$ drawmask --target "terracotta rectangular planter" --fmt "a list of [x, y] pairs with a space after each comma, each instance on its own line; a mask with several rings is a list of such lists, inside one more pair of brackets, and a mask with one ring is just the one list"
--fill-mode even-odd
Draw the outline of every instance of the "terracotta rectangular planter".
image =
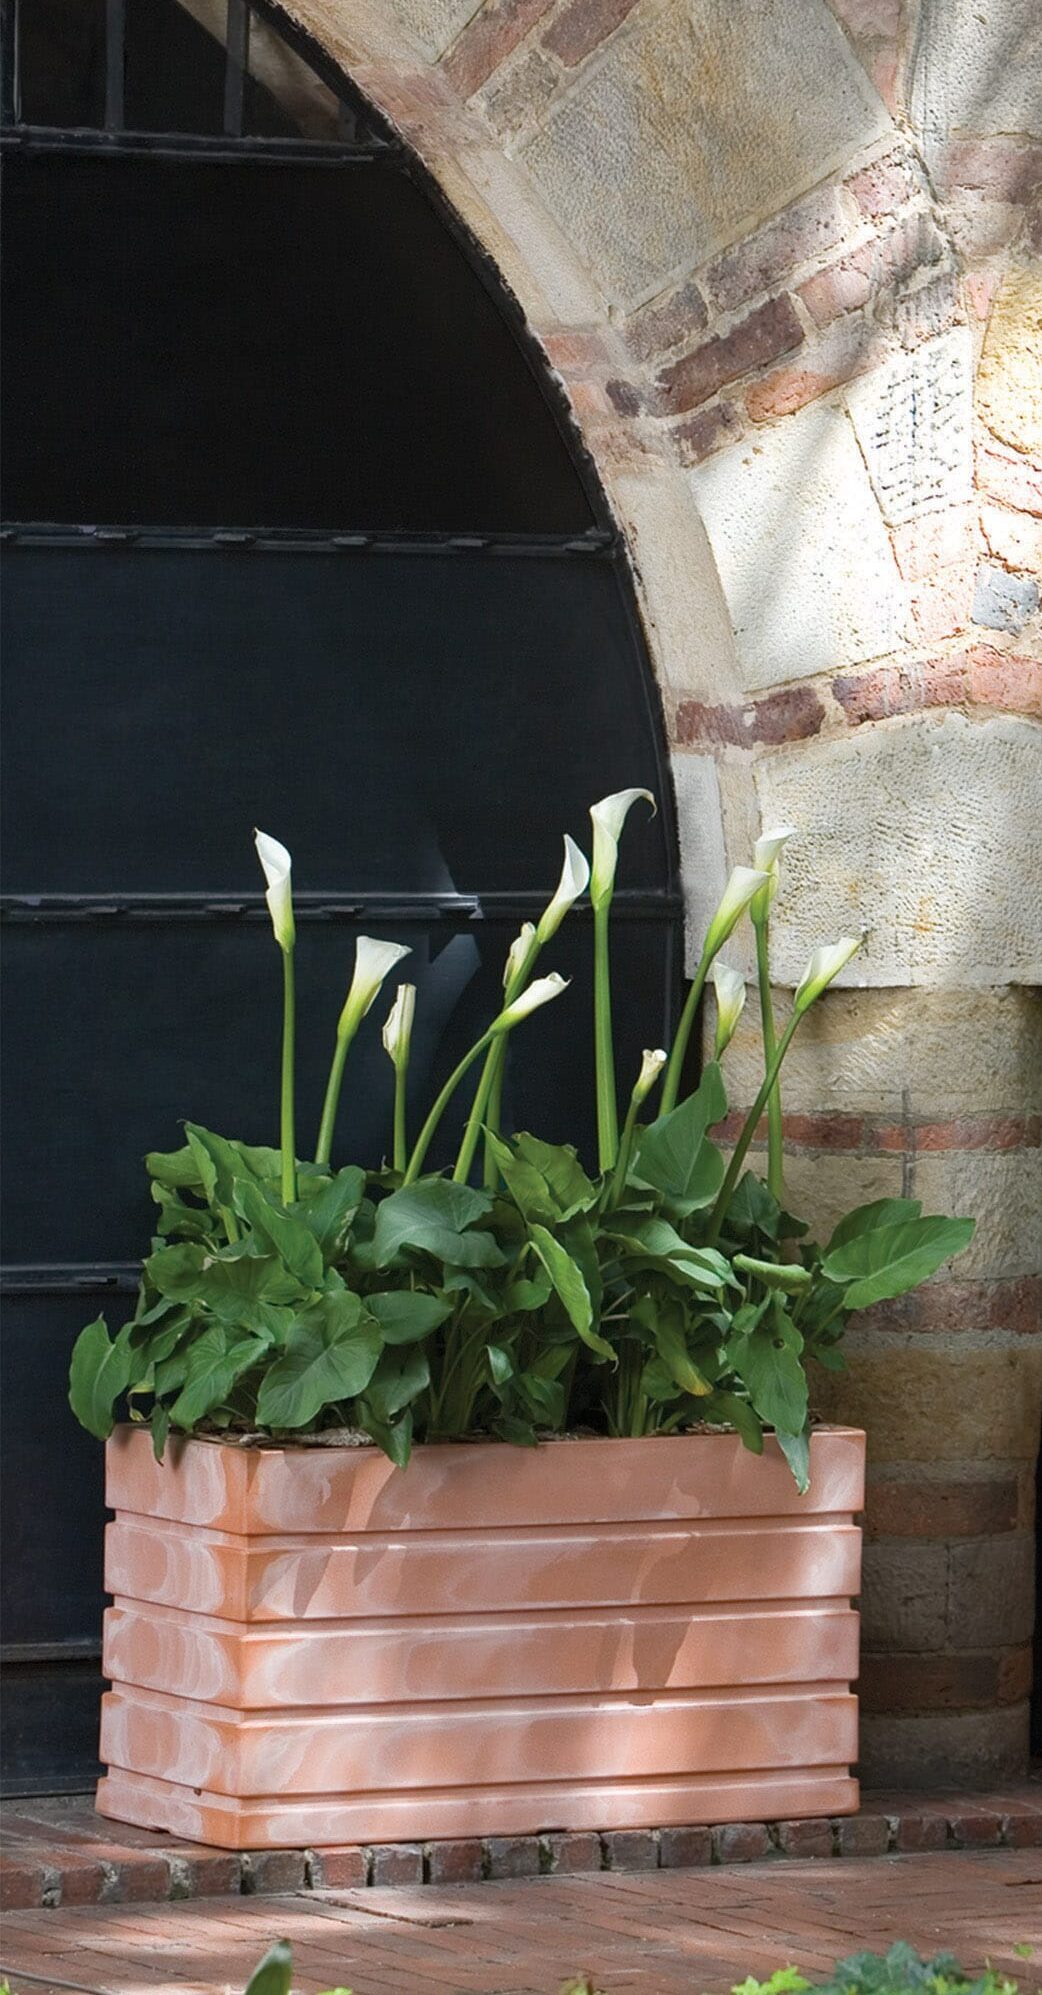
[[98, 1807], [104, 1815], [230, 1848], [337, 1844], [847, 1813], [855, 1810], [857, 1619], [864, 1438], [857, 1430], [818, 1429], [813, 1436], [811, 1492], [800, 1498], [774, 1441], [756, 1459], [729, 1435], [550, 1442], [531, 1452], [499, 1443], [420, 1447], [403, 1473], [374, 1449], [247, 1450], [203, 1441], [172, 1442], [159, 1466], [146, 1432], [120, 1428], [108, 1444], [106, 1583], [115, 1600], [106, 1617], [104, 1667], [114, 1686], [104, 1699]]

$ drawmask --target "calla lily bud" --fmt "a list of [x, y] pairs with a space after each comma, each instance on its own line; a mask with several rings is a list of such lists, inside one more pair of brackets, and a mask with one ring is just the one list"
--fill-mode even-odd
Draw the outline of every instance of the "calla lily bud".
[[572, 838], [567, 833], [564, 837], [564, 860], [560, 880], [555, 893], [540, 919], [536, 933], [541, 946], [551, 939], [574, 903], [587, 888], [590, 878], [590, 866], [584, 854]]
[[338, 1037], [352, 1036], [371, 1007], [387, 975], [411, 951], [407, 946], [363, 936], [357, 938], [355, 966], [351, 985], [338, 1024]]
[[666, 1051], [662, 1049], [644, 1049], [641, 1068], [632, 1092], [632, 1101], [639, 1106], [649, 1095], [668, 1059]]
[[860, 947], [863, 938], [844, 937], [832, 944], [819, 946], [812, 953], [794, 998], [794, 1013], [801, 1016], [835, 978]]
[[562, 994], [567, 989], [569, 981], [555, 972], [551, 972], [545, 977], [534, 979], [522, 993], [500, 1013], [491, 1026], [490, 1031], [497, 1034], [509, 1030], [533, 1011]]
[[653, 812], [658, 808], [653, 794], [645, 789], [633, 788], [611, 795], [591, 807], [590, 814], [593, 825], [593, 855], [590, 884], [591, 900], [595, 908], [610, 898], [614, 884], [618, 853], [618, 843], [629, 809], [640, 798], [648, 800]]
[[749, 909], [753, 921], [764, 921], [778, 890], [780, 870], [779, 864], [781, 852], [789, 840], [797, 834], [796, 828], [791, 826], [773, 827], [760, 836], [754, 847], [753, 867], [768, 872], [769, 884], [754, 899]]
[[729, 938], [742, 914], [759, 891], [769, 883], [770, 875], [765, 870], [739, 866], [732, 870], [720, 902], [710, 922], [703, 948], [703, 961], [713, 957]]
[[713, 963], [711, 974], [716, 997], [717, 1014], [714, 1056], [718, 1060], [734, 1035], [747, 996], [745, 980], [737, 971], [718, 960]]
[[266, 899], [276, 940], [283, 951], [288, 952], [293, 949], [295, 941], [295, 927], [292, 903], [291, 878], [291, 854], [279, 841], [260, 831], [255, 829], [255, 846], [267, 882]]
[[522, 970], [527, 960], [537, 933], [535, 926], [530, 922], [525, 922], [510, 948], [504, 968], [503, 979], [503, 989], [508, 991], [514, 979]]
[[400, 984], [396, 996], [382, 1030], [382, 1039], [384, 1047], [396, 1068], [406, 1066], [408, 1059], [415, 1009], [416, 987], [410, 984]]

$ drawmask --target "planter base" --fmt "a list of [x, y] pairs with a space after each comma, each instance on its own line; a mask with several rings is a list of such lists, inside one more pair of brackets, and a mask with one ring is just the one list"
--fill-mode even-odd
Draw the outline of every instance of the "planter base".
[[420, 1448], [403, 1475], [374, 1450], [257, 1450], [189, 1441], [155, 1464], [147, 1434], [122, 1429], [109, 1445], [107, 1584], [117, 1599], [106, 1620], [102, 1757], [108, 1764], [97, 1807], [110, 1817], [235, 1850], [403, 1841], [825, 1816], [855, 1811], [857, 1627], [863, 1435], [823, 1428], [812, 1437], [812, 1491], [801, 1499], [775, 1443], [757, 1460], [731, 1435], [548, 1444], [534, 1452], [497, 1444]]

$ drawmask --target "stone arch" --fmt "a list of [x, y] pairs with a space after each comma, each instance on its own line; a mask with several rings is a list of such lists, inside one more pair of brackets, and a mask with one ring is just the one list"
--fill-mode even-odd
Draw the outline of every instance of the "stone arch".
[[[556, 373], [625, 535], [671, 738], [681, 827], [700, 825], [703, 869], [686, 880], [693, 932], [727, 862], [744, 858], [762, 817], [795, 821], [809, 835], [791, 860], [779, 923], [778, 984], [792, 986], [811, 942], [858, 922], [871, 932], [846, 989], [829, 995], [789, 1068], [791, 1189], [827, 1223], [831, 1207], [910, 1188], [931, 1207], [977, 1211], [978, 1240], [951, 1277], [851, 1335], [851, 1373], [822, 1405], [868, 1424], [872, 1462], [865, 1597], [865, 1767], [883, 1778], [988, 1779], [1024, 1765], [1030, 1668], [1031, 1497], [1042, 1381], [1037, 1233], [1040, 932], [1031, 882], [1039, 851], [1042, 515], [1042, 282], [1042, 26], [1032, 0], [1003, 0], [983, 13], [969, 0], [774, 0], [749, 11], [711, 0], [296, 0], [292, 10], [395, 127], [503, 277]], [[751, 1035], [732, 1048], [731, 1088], [739, 1101], [754, 1089]], [[703, 855], [715, 827], [714, 878]]]

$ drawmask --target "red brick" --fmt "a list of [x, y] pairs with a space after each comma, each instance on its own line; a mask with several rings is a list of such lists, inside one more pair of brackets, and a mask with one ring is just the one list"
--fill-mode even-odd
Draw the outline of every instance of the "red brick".
[[1018, 1528], [1019, 1488], [1017, 1476], [1004, 1475], [995, 1479], [936, 1481], [908, 1481], [892, 1478], [870, 1479], [866, 1492], [865, 1531], [868, 1538], [887, 1536], [903, 1538], [923, 1537], [941, 1539], [968, 1536], [989, 1536]]
[[778, 1847], [788, 1856], [800, 1858], [830, 1858], [833, 1854], [833, 1836], [831, 1822], [827, 1820], [805, 1820], [801, 1821], [782, 1821], [777, 1826]]
[[480, 88], [547, 11], [552, 0], [492, 0], [489, 4], [463, 28], [441, 66], [449, 81], [463, 98], [468, 99]]
[[851, 724], [855, 725], [929, 707], [963, 704], [969, 699], [969, 671], [964, 657], [959, 653], [950, 657], [916, 662], [914, 666], [878, 666], [861, 673], [840, 675], [832, 681], [831, 691]]
[[947, 1822], [942, 1814], [902, 1815], [898, 1821], [895, 1842], [896, 1849], [900, 1852], [925, 1851], [946, 1848], [948, 1840]]
[[991, 646], [979, 645], [968, 652], [970, 698], [974, 703], [998, 707], [1003, 710], [1034, 716], [1042, 716], [1042, 663], [1033, 659], [996, 651]]
[[705, 275], [706, 288], [718, 310], [735, 310], [758, 294], [775, 289], [793, 270], [828, 252], [842, 240], [846, 226], [836, 188], [830, 187], [799, 201], [761, 229], [717, 258]]
[[483, 1875], [483, 1848], [479, 1839], [434, 1841], [429, 1846], [427, 1856], [428, 1879], [431, 1884], [464, 1884], [479, 1881]]
[[422, 1847], [418, 1844], [402, 1844], [374, 1846], [370, 1849], [370, 1881], [375, 1886], [408, 1886], [422, 1884], [424, 1868]]
[[1002, 1818], [998, 1813], [984, 1810], [972, 1810], [951, 1815], [948, 1822], [949, 1833], [958, 1846], [966, 1848], [984, 1848], [998, 1846], [1002, 1838]]
[[182, 1900], [213, 1896], [237, 1894], [241, 1889], [241, 1860], [237, 1853], [211, 1852], [199, 1855], [189, 1849], [168, 1852], [167, 1859], [170, 1871], [169, 1896], [171, 1900]]
[[913, 157], [904, 151], [896, 151], [888, 154], [850, 175], [844, 183], [865, 215], [875, 219], [895, 212], [924, 187], [923, 175]]
[[169, 1863], [162, 1857], [135, 1857], [111, 1866], [112, 1874], [106, 1881], [101, 1894], [103, 1902], [133, 1903], [158, 1903], [170, 1898], [172, 1879]]
[[705, 329], [708, 322], [708, 312], [705, 300], [697, 284], [689, 280], [663, 298], [652, 301], [633, 316], [625, 326], [624, 335], [627, 346], [637, 359], [646, 360], [666, 353]]
[[88, 1905], [100, 1902], [106, 1882], [106, 1873], [101, 1863], [86, 1855], [76, 1856], [62, 1852], [60, 1864], [61, 1875], [60, 1902], [63, 1907]]
[[679, 415], [709, 399], [725, 384], [769, 363], [801, 344], [804, 334], [791, 299], [786, 293], [760, 306], [725, 335], [715, 337], [668, 366], [658, 377], [665, 412]]
[[242, 1890], [246, 1893], [275, 1893], [302, 1889], [306, 1880], [306, 1863], [303, 1851], [284, 1851], [272, 1850], [244, 1854], [242, 1858]]
[[658, 1838], [656, 1832], [639, 1830], [607, 1832], [602, 1839], [607, 1869], [650, 1870], [658, 1868], [659, 1860]]
[[343, 1846], [308, 1852], [308, 1869], [311, 1886], [318, 1889], [353, 1889], [366, 1887], [369, 1875], [369, 1859], [366, 1850], [357, 1846]]
[[36, 1908], [44, 1902], [44, 1894], [49, 1882], [53, 1890], [56, 1879], [48, 1866], [27, 1861], [15, 1861], [5, 1854], [4, 1860], [0, 1867], [0, 1909], [7, 1911]]
[[712, 1839], [710, 1829], [703, 1827], [676, 1827], [662, 1829], [659, 1837], [660, 1863], [663, 1868], [689, 1868], [705, 1866], [712, 1862]]
[[981, 191], [994, 200], [1017, 206], [1026, 205], [1042, 184], [1042, 146], [1032, 142], [995, 136], [986, 138], [958, 140], [950, 143], [945, 152], [938, 177], [946, 188], [957, 186]]
[[884, 1854], [889, 1847], [890, 1833], [890, 1823], [886, 1816], [868, 1813], [864, 1813], [848, 1818], [840, 1818], [837, 1823], [839, 1852], [842, 1856], [864, 1857]]
[[503, 72], [491, 78], [481, 101], [485, 114], [493, 128], [501, 137], [509, 137], [536, 123], [553, 96], [560, 75], [556, 65], [538, 49], [534, 49]]
[[541, 1868], [539, 1839], [533, 1836], [521, 1837], [489, 1838], [484, 1842], [488, 1876], [499, 1879], [524, 1877], [538, 1874]]
[[1042, 1139], [1042, 1116], [1019, 1116], [980, 1115], [944, 1122], [916, 1122], [908, 1125], [879, 1123], [873, 1127], [870, 1140], [874, 1148], [883, 1150], [950, 1151], [984, 1150], [1004, 1152], [1024, 1148], [1038, 1148]]
[[792, 413], [865, 371], [871, 363], [877, 346], [877, 328], [869, 318], [850, 318], [839, 323], [800, 352], [797, 360], [774, 371], [747, 391], [745, 398], [747, 412], [753, 421], [761, 422]]
[[818, 1114], [805, 1114], [789, 1113], [783, 1117], [784, 1133], [788, 1140], [800, 1147], [822, 1149], [830, 1151], [857, 1149], [865, 1145], [866, 1119], [860, 1116], [826, 1112]]
[[920, 270], [938, 262], [944, 252], [945, 244], [930, 214], [919, 211], [901, 221], [885, 233], [876, 236], [846, 258], [815, 274], [799, 287], [799, 295], [811, 316], [819, 326], [828, 325], [837, 317], [867, 303], [876, 294], [903, 283]]
[[1003, 1818], [1003, 1840], [1007, 1846], [1017, 1848], [1042, 1848], [1042, 1815], [1034, 1812], [1011, 1812]]
[[1002, 1697], [1001, 1656], [996, 1653], [941, 1655], [863, 1655], [861, 1664], [860, 1695], [863, 1708], [868, 1714], [990, 1708], [1001, 1702], [1016, 1702], [1026, 1694], [1022, 1666], [1013, 1673], [1014, 1695]]
[[712, 1832], [713, 1847], [716, 1860], [721, 1863], [755, 1861], [767, 1855], [771, 1846], [767, 1830], [763, 1824], [751, 1823], [736, 1823], [715, 1827]]
[[1020, 453], [1005, 448], [994, 440], [977, 449], [977, 476], [981, 488], [1013, 509], [1042, 517], [1042, 467]]
[[1000, 1329], [1030, 1335], [1042, 1327], [1042, 1280], [1030, 1276], [996, 1281], [965, 1281], [951, 1278], [929, 1284], [908, 1295], [877, 1305], [859, 1318], [862, 1328], [913, 1330], [950, 1333], [962, 1330]]
[[569, 67], [575, 66], [618, 28], [632, 10], [636, 0], [571, 0], [556, 17], [543, 37], [543, 45]]
[[702, 409], [675, 427], [672, 432], [673, 441], [681, 461], [687, 465], [699, 464], [714, 451], [740, 438], [744, 432], [741, 418], [733, 404], [724, 401]]
[[619, 413], [625, 416], [636, 416], [645, 405], [646, 398], [640, 389], [633, 383], [624, 379], [612, 378], [606, 382], [606, 392], [611, 406]]
[[603, 1856], [600, 1838], [594, 1832], [563, 1832], [545, 1837], [543, 1841], [549, 1860], [550, 1870], [555, 1873], [570, 1874], [598, 1871], [602, 1868]]
[[677, 710], [675, 732], [677, 745], [749, 745], [757, 741], [775, 745], [812, 736], [818, 732], [825, 717], [825, 709], [818, 695], [811, 687], [801, 685], [783, 689], [745, 707], [709, 706], [697, 701], [683, 701]]

